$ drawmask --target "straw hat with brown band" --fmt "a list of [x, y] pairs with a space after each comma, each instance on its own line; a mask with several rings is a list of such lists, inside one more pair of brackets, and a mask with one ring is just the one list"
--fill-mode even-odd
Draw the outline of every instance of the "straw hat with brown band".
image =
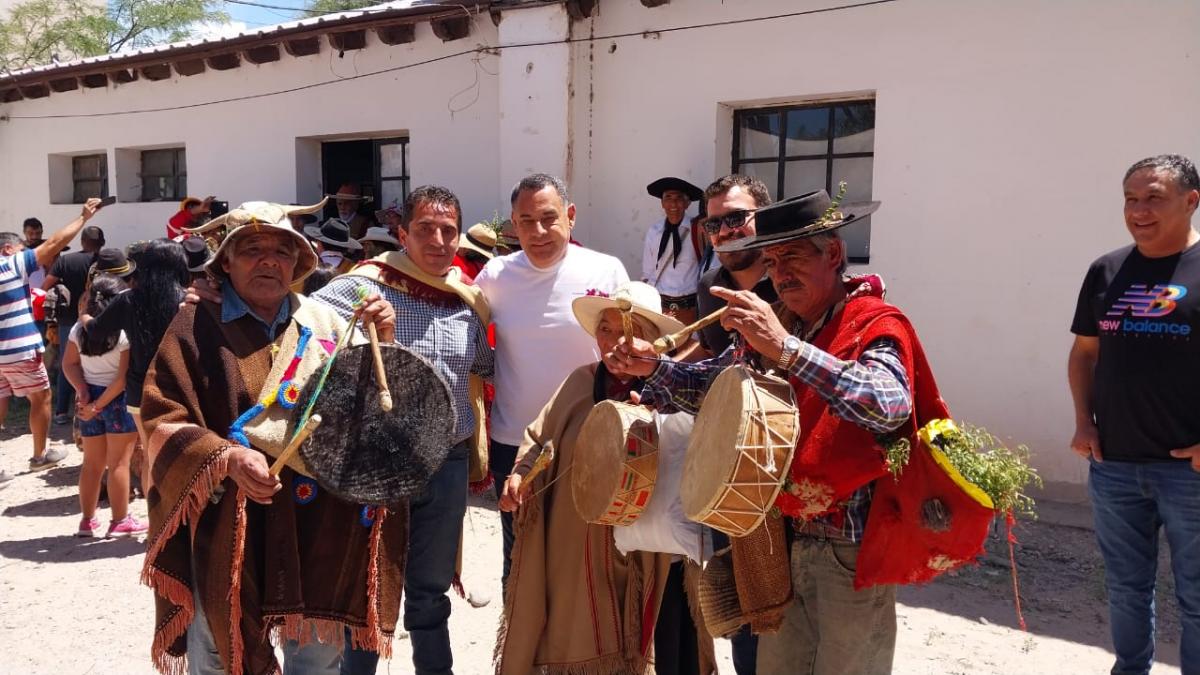
[[472, 226], [459, 238], [459, 249], [467, 249], [490, 259], [494, 257], [497, 243], [497, 234], [488, 224], [480, 222]]
[[306, 206], [292, 206], [260, 201], [246, 202], [225, 214], [217, 217], [196, 228], [184, 230], [189, 233], [201, 235], [223, 227], [228, 231], [204, 268], [221, 279], [225, 277], [223, 263], [234, 241], [246, 235], [264, 231], [277, 232], [292, 238], [296, 242], [299, 254], [293, 277], [293, 283], [301, 281], [315, 269], [318, 263], [317, 255], [306, 238], [292, 227], [289, 216], [316, 213], [323, 208], [328, 198], [314, 205]]

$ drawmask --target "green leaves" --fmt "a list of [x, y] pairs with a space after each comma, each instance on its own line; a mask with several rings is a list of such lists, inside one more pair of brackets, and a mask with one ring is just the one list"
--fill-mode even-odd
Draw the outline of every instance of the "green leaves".
[[307, 4], [306, 10], [309, 15], [313, 15], [342, 12], [364, 8], [379, 3], [379, 0], [313, 0]]
[[228, 21], [228, 15], [217, 10], [218, 3], [213, 0], [111, 0], [107, 5], [81, 0], [27, 0], [14, 6], [6, 17], [0, 18], [0, 72], [7, 72], [52, 62], [56, 58], [63, 61], [187, 39], [193, 36], [197, 23], [221, 23]]
[[1043, 484], [1042, 479], [1028, 463], [1030, 452], [1026, 446], [1018, 445], [1015, 450], [1008, 448], [997, 438], [982, 428], [966, 424], [958, 424], [959, 429], [940, 435], [939, 447], [964, 477], [985, 492], [992, 499], [997, 510], [1003, 512], [1013, 511], [1018, 515], [1036, 517], [1034, 500], [1023, 492], [1031, 483], [1040, 488]]

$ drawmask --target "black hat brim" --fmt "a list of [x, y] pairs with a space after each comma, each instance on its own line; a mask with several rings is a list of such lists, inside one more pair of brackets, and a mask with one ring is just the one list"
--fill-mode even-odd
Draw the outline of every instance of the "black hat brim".
[[109, 274], [121, 278], [125, 278], [133, 274], [137, 267], [137, 265], [135, 261], [131, 259], [127, 259], [125, 269], [120, 272], [96, 268], [96, 274]]
[[343, 242], [325, 237], [321, 232], [319, 226], [315, 225], [311, 225], [304, 228], [304, 233], [309, 239], [321, 242], [330, 246], [336, 247], [342, 250], [361, 250], [362, 246], [358, 241], [351, 238]]
[[698, 201], [702, 199], [704, 194], [703, 190], [687, 181], [676, 177], [663, 177], [651, 183], [647, 186], [647, 192], [652, 196], [661, 199], [667, 190], [676, 190], [682, 192], [692, 201]]
[[800, 227], [789, 231], [760, 236], [754, 235], [735, 240], [714, 248], [717, 253], [729, 253], [763, 248], [830, 233], [859, 221], [873, 213], [879, 208], [881, 202], [874, 201], [843, 205], [838, 209], [844, 216], [842, 220], [823, 226], [811, 225]]

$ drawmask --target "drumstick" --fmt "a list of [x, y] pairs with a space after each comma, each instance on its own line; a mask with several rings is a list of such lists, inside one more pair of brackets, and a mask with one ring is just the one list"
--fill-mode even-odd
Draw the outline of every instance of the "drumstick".
[[541, 446], [541, 452], [530, 471], [526, 474], [522, 480], [522, 485], [528, 487], [533, 478], [545, 470], [553, 460], [555, 455], [554, 445], [552, 441], [548, 441]]
[[299, 429], [292, 439], [271, 466], [269, 471], [272, 476], [278, 476], [285, 464], [298, 452], [299, 448], [303, 443], [320, 424], [322, 420], [320, 414], [315, 414], [308, 418], [304, 425]]
[[392, 397], [390, 393], [378, 339], [376, 326], [373, 322], [367, 324], [370, 343], [379, 393], [380, 407], [385, 412], [390, 411], [393, 406]]
[[616, 297], [615, 301], [617, 308], [621, 313], [623, 332], [627, 344], [632, 344], [633, 340], [632, 305], [631, 301], [626, 297]]
[[655, 352], [661, 354], [673, 350], [684, 340], [693, 333], [709, 326], [719, 321], [727, 310], [728, 305], [687, 326], [678, 332], [663, 336], [653, 342]]

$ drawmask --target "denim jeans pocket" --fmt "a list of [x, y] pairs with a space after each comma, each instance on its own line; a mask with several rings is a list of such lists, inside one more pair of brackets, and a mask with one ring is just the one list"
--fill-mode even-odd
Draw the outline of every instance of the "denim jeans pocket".
[[830, 541], [827, 545], [828, 553], [831, 560], [836, 568], [852, 578], [856, 575], [856, 564], [859, 547], [855, 544], [835, 542]]

